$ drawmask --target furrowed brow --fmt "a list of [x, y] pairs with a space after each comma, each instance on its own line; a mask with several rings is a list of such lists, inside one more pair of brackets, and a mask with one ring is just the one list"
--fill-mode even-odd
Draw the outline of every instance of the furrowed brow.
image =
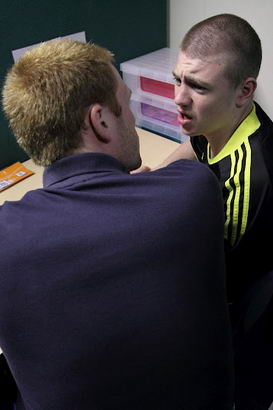
[[184, 77], [186, 78], [184, 79], [186, 83], [190, 83], [203, 88], [210, 89], [211, 87], [211, 85], [210, 84], [195, 77], [190, 75]]

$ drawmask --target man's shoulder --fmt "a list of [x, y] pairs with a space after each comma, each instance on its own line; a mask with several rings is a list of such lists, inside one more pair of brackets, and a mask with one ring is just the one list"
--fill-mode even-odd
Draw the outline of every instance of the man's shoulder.
[[216, 179], [216, 178], [213, 173], [207, 165], [201, 162], [195, 160], [185, 159], [180, 159], [170, 164], [165, 168], [167, 169], [173, 167], [173, 169], [177, 170], [177, 172], [183, 172], [184, 175], [188, 175], [192, 178], [196, 177], [200, 178], [201, 177], [206, 177]]
[[13, 213], [17, 215], [24, 213], [32, 212], [31, 207], [39, 209], [43, 202], [45, 198], [45, 190], [42, 188], [37, 189], [26, 192], [22, 198], [17, 200], [5, 201], [0, 207], [0, 219], [5, 213], [5, 215], [9, 213]]
[[270, 127], [273, 131], [273, 123], [271, 119], [258, 103], [255, 100], [254, 104], [255, 104], [256, 113], [258, 118], [261, 123], [262, 126]]
[[255, 102], [257, 116], [261, 124], [260, 128], [257, 131], [253, 136], [253, 139], [257, 141], [261, 148], [262, 156], [264, 162], [272, 184], [273, 178], [273, 164], [272, 160], [273, 150], [273, 122], [260, 106]]
[[219, 194], [220, 190], [219, 183], [215, 175], [207, 165], [197, 161], [193, 160], [184, 159], [180, 159], [172, 163], [165, 167], [152, 172], [155, 177], [162, 177], [163, 182], [165, 179], [165, 184], [170, 184], [174, 190], [176, 186], [179, 191], [187, 191], [193, 192], [195, 191], [199, 193], [199, 195], [204, 195], [211, 194], [215, 192]]

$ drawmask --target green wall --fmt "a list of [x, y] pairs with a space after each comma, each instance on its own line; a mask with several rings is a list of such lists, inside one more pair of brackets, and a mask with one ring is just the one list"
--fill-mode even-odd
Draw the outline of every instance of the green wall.
[[[139, 0], [135, 1], [125, 0], [38, 0], [1, 0], [0, 11], [0, 72], [1, 90], [7, 70], [13, 63], [12, 50], [24, 47], [57, 37], [85, 31], [87, 41], [92, 41], [111, 50], [115, 55], [117, 69], [121, 62], [167, 46], [167, 0]], [[14, 137], [9, 129], [8, 124], [1, 109], [0, 114], [0, 169], [14, 162], [28, 159], [27, 155], [19, 148]]]

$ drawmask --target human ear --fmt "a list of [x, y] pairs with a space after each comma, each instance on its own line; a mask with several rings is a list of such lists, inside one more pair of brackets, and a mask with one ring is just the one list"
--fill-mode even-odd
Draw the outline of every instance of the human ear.
[[89, 114], [89, 119], [90, 125], [97, 139], [101, 142], [106, 143], [110, 142], [111, 137], [110, 134], [109, 129], [108, 112], [108, 108], [100, 104], [95, 104], [90, 107]]
[[237, 98], [237, 106], [240, 107], [244, 106], [248, 102], [253, 99], [253, 96], [257, 86], [257, 82], [255, 78], [253, 77], [249, 77], [244, 80], [243, 81], [239, 88], [239, 92]]

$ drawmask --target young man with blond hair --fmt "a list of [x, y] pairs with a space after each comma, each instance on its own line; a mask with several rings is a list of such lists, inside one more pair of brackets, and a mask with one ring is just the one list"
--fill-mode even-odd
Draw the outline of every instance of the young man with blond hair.
[[[0, 209], [1, 254], [0, 263], [0, 344], [18, 386], [17, 409], [66, 410], [70, 409], [167, 410], [185, 409], [200, 410], [231, 410], [233, 401], [233, 371], [230, 332], [226, 299], [223, 236], [223, 207], [220, 189], [216, 178], [206, 166], [185, 159], [154, 173], [131, 175], [130, 171], [140, 167], [141, 161], [134, 118], [129, 108], [130, 92], [112, 64], [112, 56], [108, 51], [93, 44], [85, 44], [68, 40], [59, 40], [42, 44], [30, 51], [15, 64], [7, 75], [3, 91], [3, 106], [17, 140], [36, 163], [46, 166], [42, 189], [29, 192], [18, 202], [5, 203]], [[194, 249], [200, 249], [198, 259]], [[196, 212], [201, 218], [201, 222], [195, 216]]]

